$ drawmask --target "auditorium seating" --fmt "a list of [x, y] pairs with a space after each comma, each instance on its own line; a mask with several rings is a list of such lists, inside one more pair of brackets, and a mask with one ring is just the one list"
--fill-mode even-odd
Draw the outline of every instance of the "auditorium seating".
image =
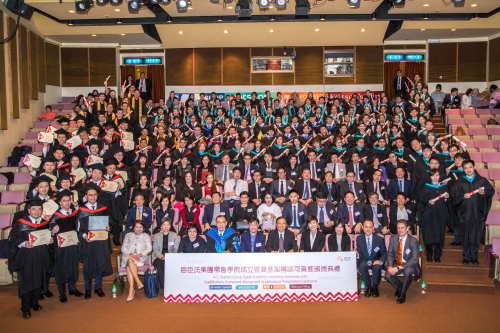
[[490, 262], [490, 277], [491, 279], [500, 281], [500, 237], [496, 237], [492, 239], [491, 257], [492, 255], [493, 259], [493, 262]]

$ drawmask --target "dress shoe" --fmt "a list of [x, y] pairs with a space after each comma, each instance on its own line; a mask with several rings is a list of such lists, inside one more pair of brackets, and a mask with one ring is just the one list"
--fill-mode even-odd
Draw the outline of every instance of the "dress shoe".
[[133, 296], [131, 298], [127, 298], [127, 302], [129, 302], [133, 300], [135, 295], [135, 289], [133, 292]]
[[45, 298], [43, 294], [40, 294], [39, 296], [39, 300], [44, 300], [44, 298]]
[[427, 258], [427, 262], [433, 262], [432, 258]]
[[144, 285], [142, 285], [138, 287], [138, 290], [140, 290], [144, 288]]
[[67, 298], [65, 294], [61, 294], [63, 295], [60, 295], [60, 301], [61, 303], [65, 303], [67, 302]]
[[83, 294], [77, 290], [76, 289], [72, 291], [70, 289], [69, 294], [70, 295], [74, 295], [75, 297], [79, 297], [83, 296]]
[[83, 298], [87, 299], [90, 299], [91, 297], [91, 290], [85, 290], [85, 297]]
[[395, 293], [395, 297], [400, 297], [401, 293], [401, 292], [398, 288]]
[[113, 240], [114, 245], [117, 246], [121, 246], [121, 245], [120, 241], [116, 240], [118, 241]]
[[46, 293], [44, 295], [46, 296], [44, 297], [51, 298], [53, 297], [53, 293], [51, 292], [49, 292], [51, 291], [47, 289]]
[[448, 229], [447, 234], [452, 234], [455, 232], [453, 230], [449, 230]]
[[460, 243], [453, 242], [449, 245], [455, 247], [455, 246], [459, 246], [462, 244]]
[[434, 258], [435, 262], [439, 263], [440, 262], [441, 262], [440, 258]]
[[371, 288], [367, 288], [365, 292], [365, 297], [371, 297], [372, 292], [371, 294]]
[[98, 297], [104, 297], [105, 295], [105, 294], [100, 287], [99, 289], [95, 289], [94, 292], [94, 293], [98, 295]]
[[39, 311], [43, 309], [42, 308], [40, 305], [36, 304], [33, 306], [32, 305], [32, 309], [35, 311]]
[[397, 304], [402, 304], [404, 303], [406, 299], [406, 295], [405, 293], [401, 293], [401, 294], [398, 299], [397, 302]]
[[31, 315], [31, 311], [27, 310], [29, 311], [23, 311], [23, 319], [30, 319]]
[[465, 260], [462, 261], [463, 265], [469, 265], [470, 261], [468, 260], [463, 259]]
[[379, 292], [378, 287], [374, 287], [372, 291], [372, 297], [375, 298], [379, 297]]
[[472, 264], [477, 266], [478, 264], [479, 266], [479, 261], [476, 259], [474, 259], [470, 262], [472, 262]]

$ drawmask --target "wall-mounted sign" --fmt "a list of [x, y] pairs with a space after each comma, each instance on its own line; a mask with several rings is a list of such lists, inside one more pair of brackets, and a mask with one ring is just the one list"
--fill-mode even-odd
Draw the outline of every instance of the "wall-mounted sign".
[[124, 65], [139, 65], [158, 64], [162, 64], [162, 58], [124, 58]]
[[424, 60], [424, 55], [422, 54], [385, 54], [385, 60], [388, 61], [420, 61]]

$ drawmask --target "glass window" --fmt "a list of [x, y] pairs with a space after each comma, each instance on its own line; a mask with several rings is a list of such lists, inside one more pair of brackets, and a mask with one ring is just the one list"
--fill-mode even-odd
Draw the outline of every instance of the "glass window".
[[350, 77], [354, 77], [354, 50], [325, 50], [324, 55], [324, 60], [325, 76], [330, 77], [345, 76]]
[[294, 63], [292, 57], [252, 57], [252, 73], [256, 73], [265, 72], [269, 73], [276, 72], [294, 72]]

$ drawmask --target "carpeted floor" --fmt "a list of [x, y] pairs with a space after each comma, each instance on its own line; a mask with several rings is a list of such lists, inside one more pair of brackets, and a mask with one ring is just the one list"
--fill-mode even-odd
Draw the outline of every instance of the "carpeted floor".
[[[110, 283], [104, 283], [105, 298], [98, 298], [94, 293], [90, 300], [68, 296], [68, 303], [61, 304], [56, 294], [54, 298], [40, 301], [44, 309], [39, 312], [32, 312], [32, 319], [23, 320], [17, 290], [17, 284], [0, 287], [0, 304], [1, 332], [85, 332], [118, 330], [122, 332], [146, 332], [180, 330], [187, 332], [201, 331], [208, 332], [254, 332], [258, 331], [269, 332], [304, 332], [327, 331], [358, 332], [362, 330], [369, 332], [381, 332], [389, 329], [407, 332], [498, 332], [500, 325], [498, 310], [500, 303], [500, 292], [489, 294], [472, 294], [437, 292], [420, 295], [420, 286], [415, 283], [410, 288], [406, 303], [402, 305], [397, 305], [393, 287], [387, 282], [383, 282], [380, 289], [381, 295], [378, 299], [361, 297], [358, 302], [304, 303], [284, 303], [166, 304], [160, 296], [156, 299], [147, 299], [143, 291], [136, 291], [136, 298], [130, 303], [126, 303], [126, 295], [112, 300]], [[52, 284], [50, 290], [57, 294], [56, 286]], [[83, 292], [83, 284], [79, 283], [76, 288]]]

